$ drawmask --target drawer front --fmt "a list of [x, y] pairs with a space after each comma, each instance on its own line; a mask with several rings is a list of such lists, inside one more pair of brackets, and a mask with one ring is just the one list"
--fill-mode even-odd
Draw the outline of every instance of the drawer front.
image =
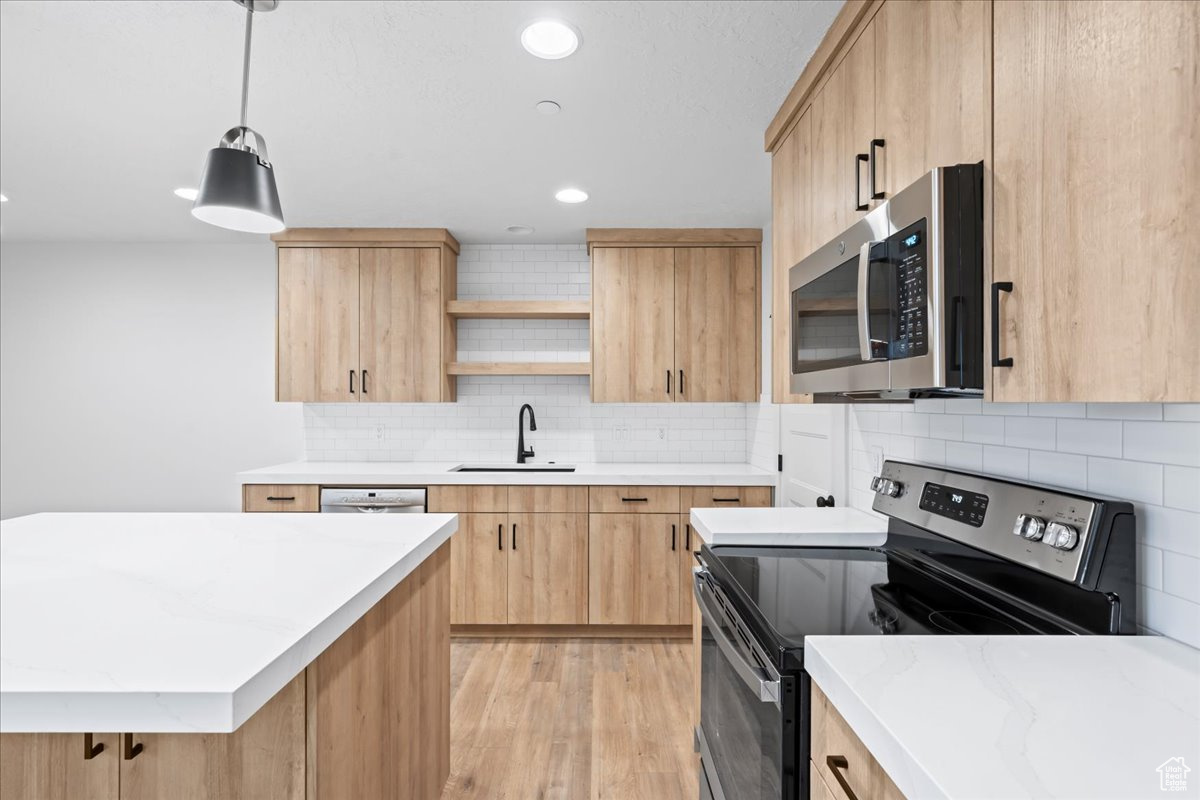
[[512, 513], [588, 513], [588, 489], [584, 486], [509, 486], [508, 491], [508, 510]]
[[431, 486], [428, 490], [428, 511], [432, 513], [506, 513], [508, 509], [508, 500], [509, 486], [500, 486], [453, 485], [455, 486]]
[[243, 486], [243, 512], [319, 512], [319, 485], [252, 485], [248, 484]]
[[680, 500], [680, 487], [674, 486], [592, 486], [589, 491], [589, 512], [594, 513], [678, 513]]
[[681, 489], [682, 498], [681, 513], [688, 514], [692, 508], [726, 507], [737, 508], [771, 507], [771, 488], [754, 486], [694, 486]]
[[811, 760], [825, 785], [838, 800], [905, 800], [903, 795], [883, 770], [865, 746], [815, 683], [812, 685], [811, 746]]
[[825, 782], [820, 770], [813, 761], [809, 761], [810, 796], [810, 800], [848, 800], [845, 798], [838, 798], [831, 789]]

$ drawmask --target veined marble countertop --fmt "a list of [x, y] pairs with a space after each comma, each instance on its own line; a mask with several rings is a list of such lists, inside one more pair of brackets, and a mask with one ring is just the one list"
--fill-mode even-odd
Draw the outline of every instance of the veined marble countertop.
[[[1200, 650], [1157, 636], [816, 636], [805, 639], [805, 668], [909, 800], [1055, 798], [1098, 800], [1200, 796]], [[1191, 772], [1184, 792], [1161, 791], [1159, 767], [1179, 766], [1179, 758]]]
[[465, 462], [332, 462], [300, 461], [240, 472], [237, 476], [242, 483], [255, 484], [400, 485], [679, 485], [774, 486], [778, 474], [745, 464], [679, 464], [631, 463], [576, 464], [576, 472], [455, 472], [449, 471]]
[[11, 519], [0, 522], [0, 732], [233, 732], [451, 536], [458, 524], [453, 514], [397, 515], [186, 513], [55, 513]]
[[847, 508], [793, 508], [696, 508], [691, 511], [690, 518], [694, 528], [707, 545], [844, 547], [849, 546], [878, 546], [886, 540], [887, 520], [855, 509]]

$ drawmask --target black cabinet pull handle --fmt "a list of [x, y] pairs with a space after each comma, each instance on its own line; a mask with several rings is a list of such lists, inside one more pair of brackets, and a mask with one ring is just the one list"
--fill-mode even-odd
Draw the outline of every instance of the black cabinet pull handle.
[[690, 552], [692, 548], [691, 544], [690, 539], [691, 530], [690, 523], [685, 525], [685, 550]]
[[714, 497], [712, 499], [714, 503], [740, 503], [742, 499], [738, 497], [726, 498]]
[[876, 179], [877, 173], [876, 165], [878, 160], [876, 152], [876, 148], [883, 149], [885, 146], [885, 140], [881, 139], [873, 139], [870, 143], [869, 174], [870, 192], [871, 199], [880, 199], [884, 198], [885, 194], [877, 189], [877, 183]]
[[135, 745], [133, 743], [133, 736], [130, 732], [123, 734], [123, 759], [128, 761], [133, 759], [143, 751], [143, 743], [140, 742]]
[[621, 500], [623, 502], [648, 502], [648, 497], [622, 497]]
[[503, 552], [503, 523], [498, 526], [498, 550]]
[[1012, 357], [1000, 358], [1000, 292], [1012, 293], [1013, 289], [1013, 282], [1005, 282], [996, 282], [992, 284], [991, 311], [991, 358], [993, 367], [1013, 367], [1013, 361]]
[[105, 750], [104, 743], [93, 744], [93, 733], [84, 733], [84, 760], [91, 760]]
[[818, 497], [816, 501], [816, 505], [818, 508], [835, 507], [835, 499], [832, 494], [826, 497]]
[[860, 165], [864, 162], [868, 162], [869, 158], [867, 154], [856, 154], [855, 159], [854, 171], [855, 193], [855, 203], [854, 210], [859, 211], [864, 211], [868, 210], [868, 206], [861, 201], [861, 174]]
[[517, 548], [517, 526], [514, 522], [511, 525], [511, 536], [512, 542], [511, 549], [516, 552]]
[[685, 385], [684, 372], [681, 368], [679, 371], [679, 393], [682, 397], [685, 393]]
[[827, 765], [833, 774], [836, 780], [849, 800], [859, 800], [840, 770], [843, 769], [848, 769], [848, 760], [843, 756], [837, 756], [831, 755], [826, 758]]
[[671, 394], [671, 387], [672, 371], [668, 368], [666, 371], [666, 392], [668, 396]]
[[271, 502], [288, 502], [295, 501], [295, 496], [268, 496], [266, 499]]
[[355, 390], [354, 386], [355, 386], [354, 380], [355, 376], [355, 370], [349, 370], [349, 393], [354, 394]]
[[672, 524], [671, 548], [674, 552], [677, 548], [677, 524]]
[[364, 395], [368, 393], [368, 371], [364, 369], [361, 376], [361, 391]]

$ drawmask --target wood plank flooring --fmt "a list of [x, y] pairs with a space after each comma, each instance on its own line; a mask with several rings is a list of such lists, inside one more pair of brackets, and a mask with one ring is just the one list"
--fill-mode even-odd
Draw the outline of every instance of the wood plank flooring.
[[565, 639], [454, 639], [451, 646], [451, 772], [442, 799], [483, 798], [490, 800], [694, 800], [698, 795], [697, 780], [698, 758], [694, 753], [691, 727], [692, 679], [690, 642], [677, 640]]

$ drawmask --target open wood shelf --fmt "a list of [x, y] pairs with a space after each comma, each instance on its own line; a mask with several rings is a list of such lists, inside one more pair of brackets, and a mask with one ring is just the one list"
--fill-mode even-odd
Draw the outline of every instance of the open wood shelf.
[[447, 374], [452, 375], [516, 376], [527, 375], [558, 376], [591, 375], [591, 362], [452, 362], [447, 364]]
[[446, 314], [452, 318], [528, 319], [586, 319], [590, 317], [591, 301], [502, 300], [498, 301], [452, 300], [446, 303]]

